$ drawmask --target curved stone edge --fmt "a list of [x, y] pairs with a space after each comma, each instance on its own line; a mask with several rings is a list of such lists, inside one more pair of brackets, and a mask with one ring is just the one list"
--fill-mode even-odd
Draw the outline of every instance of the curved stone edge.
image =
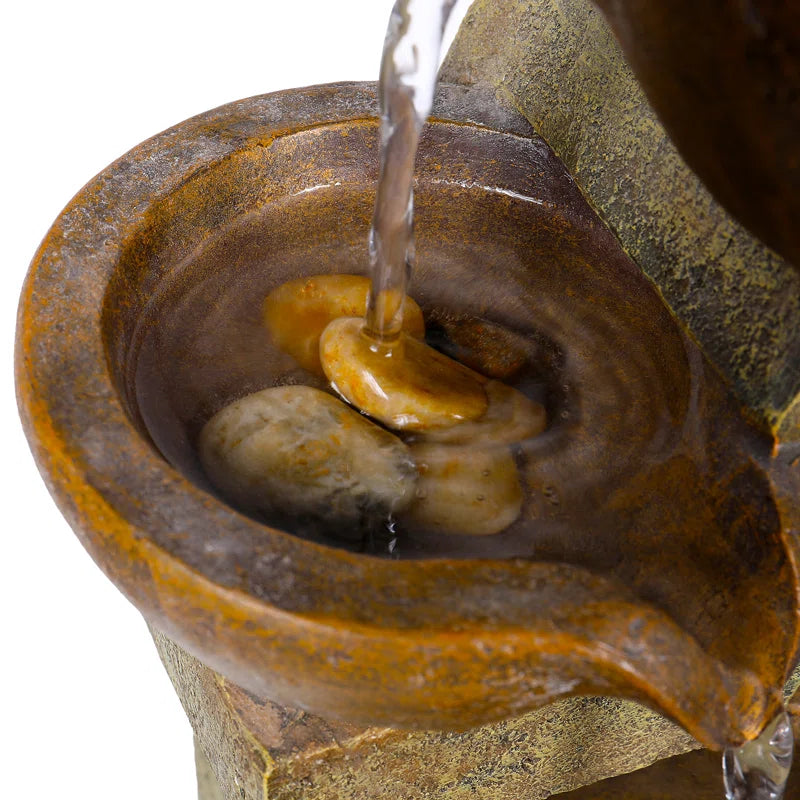
[[665, 300], [754, 415], [782, 441], [800, 440], [800, 274], [731, 219], [680, 157], [624, 60], [619, 46], [601, 13], [586, 0], [475, 0], [467, 15], [442, 68], [441, 79], [452, 83], [494, 86], [499, 103], [516, 107], [551, 146], [630, 255], [657, 286]]
[[456, 800], [490, 793], [495, 800], [511, 800], [523, 796], [536, 800], [646, 766], [654, 762], [700, 746], [679, 727], [638, 704], [613, 698], [573, 697], [505, 722], [487, 725], [461, 733], [419, 732], [345, 725], [257, 698], [231, 684], [151, 627], [156, 647], [193, 727], [199, 748], [210, 765], [224, 800], [291, 800], [301, 796], [309, 800], [355, 800], [366, 797], [378, 800], [435, 795], [443, 800]]

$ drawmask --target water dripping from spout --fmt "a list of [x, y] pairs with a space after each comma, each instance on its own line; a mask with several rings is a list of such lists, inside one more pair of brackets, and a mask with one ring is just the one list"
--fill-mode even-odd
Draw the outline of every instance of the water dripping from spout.
[[383, 50], [379, 87], [381, 114], [381, 167], [369, 244], [372, 283], [366, 312], [366, 331], [378, 341], [390, 342], [398, 337], [402, 326], [402, 307], [414, 258], [413, 237], [413, 182], [415, 157], [421, 132], [432, 106], [444, 29], [456, 0], [397, 0], [392, 10]]
[[737, 748], [728, 748], [723, 754], [723, 775], [726, 800], [782, 800], [792, 764], [794, 741], [790, 718], [787, 712], [783, 711], [772, 720], [758, 737]]

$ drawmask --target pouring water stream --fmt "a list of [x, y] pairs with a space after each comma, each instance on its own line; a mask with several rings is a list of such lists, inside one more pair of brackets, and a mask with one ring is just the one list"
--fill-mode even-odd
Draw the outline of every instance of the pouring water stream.
[[456, 0], [398, 0], [392, 10], [383, 49], [379, 87], [381, 114], [381, 167], [369, 244], [372, 283], [366, 314], [366, 331], [379, 341], [390, 342], [398, 336], [402, 325], [402, 306], [414, 258], [413, 233], [413, 189], [414, 165], [420, 134], [432, 107], [444, 29]]
[[760, 736], [737, 748], [728, 748], [723, 755], [723, 772], [726, 800], [779, 800], [783, 797], [792, 764], [794, 740], [789, 714], [783, 710], [768, 724]]

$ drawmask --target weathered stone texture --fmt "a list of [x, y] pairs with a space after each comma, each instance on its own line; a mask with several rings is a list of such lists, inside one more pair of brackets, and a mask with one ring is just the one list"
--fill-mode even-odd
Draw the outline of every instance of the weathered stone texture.
[[800, 274], [750, 235], [719, 206], [677, 153], [640, 89], [602, 15], [586, 0], [475, 0], [443, 67], [442, 78], [452, 83], [493, 85], [500, 101], [516, 106], [553, 148], [632, 257], [659, 288], [672, 310], [688, 326], [708, 355], [751, 409], [785, 440], [798, 438], [797, 411], [791, 409], [800, 389]]
[[195, 762], [198, 790], [198, 800], [224, 800], [212, 768], [196, 737], [194, 741]]
[[[326, 720], [255, 697], [217, 675], [154, 629], [155, 643], [195, 731], [196, 740], [215, 774], [223, 800], [344, 800], [367, 797], [373, 800], [415, 800], [432, 797], [442, 800], [544, 798], [638, 768], [698, 746], [688, 734], [655, 713], [633, 703], [609, 698], [569, 698], [515, 719], [460, 733], [404, 731], [386, 728], [366, 728]], [[211, 793], [201, 800], [216, 800]]]

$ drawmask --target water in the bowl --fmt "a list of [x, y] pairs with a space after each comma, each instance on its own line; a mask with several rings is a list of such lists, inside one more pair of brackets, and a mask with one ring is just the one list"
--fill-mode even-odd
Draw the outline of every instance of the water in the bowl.
[[[327, 379], [328, 386], [273, 387], [237, 400], [206, 424], [198, 440], [203, 469], [215, 488], [236, 505], [285, 524], [328, 528], [372, 551], [397, 554], [408, 546], [402, 530], [426, 531], [433, 536], [494, 535], [509, 529], [521, 514], [524, 490], [512, 447], [545, 431], [547, 414], [542, 380], [531, 380], [526, 394], [502, 379], [519, 378], [520, 365], [530, 360], [526, 339], [479, 318], [461, 322], [460, 335], [450, 336], [434, 310], [427, 320], [407, 293], [414, 260], [414, 168], [421, 132], [431, 110], [443, 33], [454, 0], [399, 0], [393, 8], [385, 40], [380, 77], [380, 169], [369, 239], [369, 280], [355, 274], [322, 274], [285, 282], [268, 294], [264, 309], [265, 323], [275, 343], [302, 367]], [[502, 369], [470, 346], [470, 336], [492, 341], [511, 368]], [[336, 404], [324, 391], [332, 388], [349, 406]]]
[[[293, 253], [279, 247], [281, 280], [264, 264], [272, 260], [252, 221], [207, 247], [193, 265], [193, 290], [172, 305], [168, 326], [154, 333], [174, 353], [169, 362], [180, 387], [167, 401], [180, 420], [189, 420], [188, 435], [195, 443], [206, 479], [234, 506], [272, 525], [316, 541], [390, 557], [493, 555], [513, 557], [531, 549], [521, 513], [526, 495], [530, 494], [514, 448], [545, 430], [547, 417], [568, 418], [560, 349], [536, 328], [476, 310], [488, 287], [474, 284], [475, 295], [462, 298], [436, 275], [458, 261], [460, 270], [474, 269], [475, 255], [459, 250], [424, 251], [417, 296], [421, 305], [407, 298], [405, 320], [412, 347], [423, 351], [424, 367], [444, 365], [446, 381], [429, 397], [414, 373], [385, 400], [389, 407], [404, 401], [420, 415], [447, 415], [472, 403], [465, 391], [477, 389], [477, 419], [420, 428], [373, 414], [361, 414], [334, 391], [320, 364], [320, 335], [335, 319], [362, 321], [370, 282], [352, 247], [309, 228], [304, 246]], [[349, 271], [304, 275], [312, 264], [337, 263]], [[347, 214], [368, 199], [340, 194], [338, 205]], [[239, 268], [215, 268], [231, 252], [239, 253]], [[159, 350], [145, 345], [140, 354], [140, 371]], [[181, 432], [181, 425], [160, 425], [162, 433]], [[160, 437], [158, 446], [170, 458], [169, 442]], [[164, 404], [153, 409], [160, 419], [168, 419]], [[461, 382], [450, 383], [454, 367]]]

